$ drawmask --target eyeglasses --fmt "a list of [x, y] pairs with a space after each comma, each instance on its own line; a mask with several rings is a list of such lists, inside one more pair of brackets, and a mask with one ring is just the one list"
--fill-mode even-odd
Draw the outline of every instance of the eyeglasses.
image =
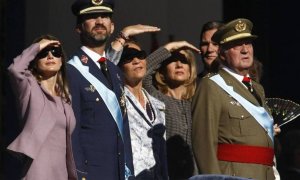
[[134, 58], [138, 58], [139, 60], [143, 60], [145, 59], [147, 55], [145, 51], [141, 50], [141, 51], [134, 48], [125, 48], [123, 51], [120, 61], [121, 65], [122, 64], [130, 63]]
[[37, 58], [40, 59], [44, 58], [48, 56], [49, 52], [51, 52], [51, 53], [54, 57], [58, 58], [62, 56], [62, 50], [60, 46], [49, 46], [45, 48], [37, 54]]
[[173, 52], [172, 55], [173, 56], [171, 56], [166, 60], [163, 62], [165, 66], [166, 65], [170, 63], [179, 61], [183, 64], [190, 64], [187, 58], [184, 54], [182, 54], [179, 52]]

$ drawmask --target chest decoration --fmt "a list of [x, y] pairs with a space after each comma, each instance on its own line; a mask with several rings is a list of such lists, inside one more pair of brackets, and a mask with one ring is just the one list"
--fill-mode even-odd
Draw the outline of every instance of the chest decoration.
[[119, 103], [122, 111], [123, 117], [126, 113], [126, 104], [125, 93], [124, 89], [120, 84], [121, 93], [120, 102]]
[[85, 87], [84, 89], [89, 92], [89, 91], [93, 93], [94, 91], [95, 93], [95, 87], [92, 85], [88, 86], [90, 87]]
[[121, 80], [121, 78], [119, 74], [117, 72], [117, 77], [120, 82]]
[[234, 100], [233, 100], [229, 102], [231, 103], [230, 104], [238, 106], [242, 106], [241, 105], [238, 101]]
[[84, 55], [82, 55], [80, 59], [84, 64], [87, 64], [88, 60], [88, 57]]

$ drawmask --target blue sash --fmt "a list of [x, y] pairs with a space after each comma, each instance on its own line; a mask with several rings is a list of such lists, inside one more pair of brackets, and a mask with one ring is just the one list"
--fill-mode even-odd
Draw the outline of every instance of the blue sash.
[[[90, 82], [95, 88], [100, 95], [107, 107], [110, 112], [116, 123], [122, 138], [122, 139], [124, 143], [123, 119], [121, 111], [118, 100], [114, 92], [109, 89], [100, 81], [90, 73], [89, 72], [88, 67], [83, 66], [80, 60], [77, 56], [74, 56], [68, 63], [72, 65]], [[127, 167], [126, 162], [126, 155], [125, 157], [125, 179], [127, 180], [131, 175], [132, 177], [131, 172], [129, 168]]]
[[215, 75], [210, 78], [212, 80], [230, 95], [242, 105], [255, 119], [268, 133], [268, 134], [272, 141], [273, 141], [273, 119], [263, 107], [258, 107], [254, 105], [240, 95], [234, 91], [232, 86], [228, 86], [225, 82], [223, 78], [219, 75]]

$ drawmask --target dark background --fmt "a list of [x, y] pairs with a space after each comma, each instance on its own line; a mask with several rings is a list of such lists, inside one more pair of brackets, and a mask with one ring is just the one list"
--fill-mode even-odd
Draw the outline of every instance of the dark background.
[[[185, 18], [179, 22], [188, 21], [195, 24], [195, 27], [185, 27], [185, 23], [178, 26], [170, 25], [172, 21], [177, 21], [170, 14], [167, 18], [158, 16], [161, 24], [170, 33], [166, 34], [159, 33], [157, 38], [160, 44], [167, 41], [171, 38], [176, 40], [185, 38], [185, 34], [175, 34], [174, 32], [188, 32], [192, 30], [200, 32], [197, 36], [192, 37], [191, 41], [194, 45], [198, 45], [201, 26], [199, 28], [198, 24], [202, 24], [209, 20], [219, 20], [228, 21], [239, 17], [248, 18], [254, 23], [253, 33], [260, 37], [254, 42], [255, 52], [255, 56], [264, 64], [264, 74], [262, 80], [267, 97], [279, 97], [284, 99], [288, 99], [300, 103], [299, 86], [299, 81], [300, 63], [299, 54], [300, 31], [299, 33], [300, 21], [295, 17], [299, 17], [299, 7], [296, 5], [297, 1], [289, 0], [282, 1], [276, 0], [235, 0], [213, 1], [207, 0], [202, 2], [201, 6], [209, 5], [205, 12], [201, 10], [196, 12], [188, 13], [181, 9], [187, 6], [192, 7], [194, 3], [199, 3], [198, 0], [187, 0], [185, 1], [175, 1], [171, 4], [165, 3], [163, 7], [176, 7], [178, 10], [179, 18]], [[0, 100], [1, 104], [0, 111], [1, 115], [0, 124], [0, 144], [2, 150], [19, 134], [18, 123], [14, 100], [6, 74], [6, 69], [14, 57], [21, 53], [23, 49], [27, 47], [33, 39], [29, 32], [39, 32], [34, 34], [34, 38], [38, 36], [37, 34], [52, 28], [56, 36], [64, 40], [67, 38], [59, 33], [64, 27], [64, 23], [71, 24], [75, 22], [75, 18], [70, 15], [60, 17], [55, 22], [60, 23], [58, 27], [51, 27], [51, 19], [41, 19], [37, 22], [38, 17], [31, 15], [28, 10], [44, 12], [53, 7], [52, 1], [0, 0], [0, 66], [1, 70], [0, 81], [1, 86], [0, 91]], [[19, 164], [13, 161], [8, 154], [1, 151], [2, 152], [0, 157], [1, 167], [0, 179], [16, 179], [19, 169]], [[279, 140], [290, 130], [300, 128], [300, 121], [294, 121], [282, 127], [282, 133], [278, 136]], [[146, 13], [158, 13], [160, 4], [155, 4], [155, 1], [143, 0], [143, 3], [149, 4], [144, 8], [148, 10]], [[146, 48], [150, 49], [153, 42], [152, 36], [148, 36]], [[33, 3], [40, 5], [41, 9], [30, 9]], [[138, 13], [133, 9], [138, 7], [131, 5], [131, 11], [126, 11], [126, 13]], [[147, 22], [147, 19], [132, 19], [133, 23], [143, 21]], [[65, 6], [69, 5], [74, 1], [60, 1]], [[75, 50], [74, 45], [66, 47], [68, 51]], [[175, 2], [182, 3], [183, 6], [177, 7]], [[68, 30], [72, 36], [76, 36], [72, 30]], [[73, 41], [68, 44], [79, 44], [77, 41]], [[115, 19], [123, 22], [124, 17]], [[222, 7], [220, 11], [214, 7]], [[197, 23], [197, 16], [201, 17]], [[126, 19], [127, 22], [131, 22], [131, 19]], [[152, 25], [157, 22], [151, 22]]]

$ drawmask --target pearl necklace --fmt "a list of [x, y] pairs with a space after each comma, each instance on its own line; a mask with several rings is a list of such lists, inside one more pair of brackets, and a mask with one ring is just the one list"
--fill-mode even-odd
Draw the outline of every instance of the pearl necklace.
[[149, 119], [152, 124], [153, 124], [156, 118], [155, 115], [154, 110], [148, 98], [145, 94], [143, 90], [142, 92], [144, 100], [144, 108], [146, 111]]

